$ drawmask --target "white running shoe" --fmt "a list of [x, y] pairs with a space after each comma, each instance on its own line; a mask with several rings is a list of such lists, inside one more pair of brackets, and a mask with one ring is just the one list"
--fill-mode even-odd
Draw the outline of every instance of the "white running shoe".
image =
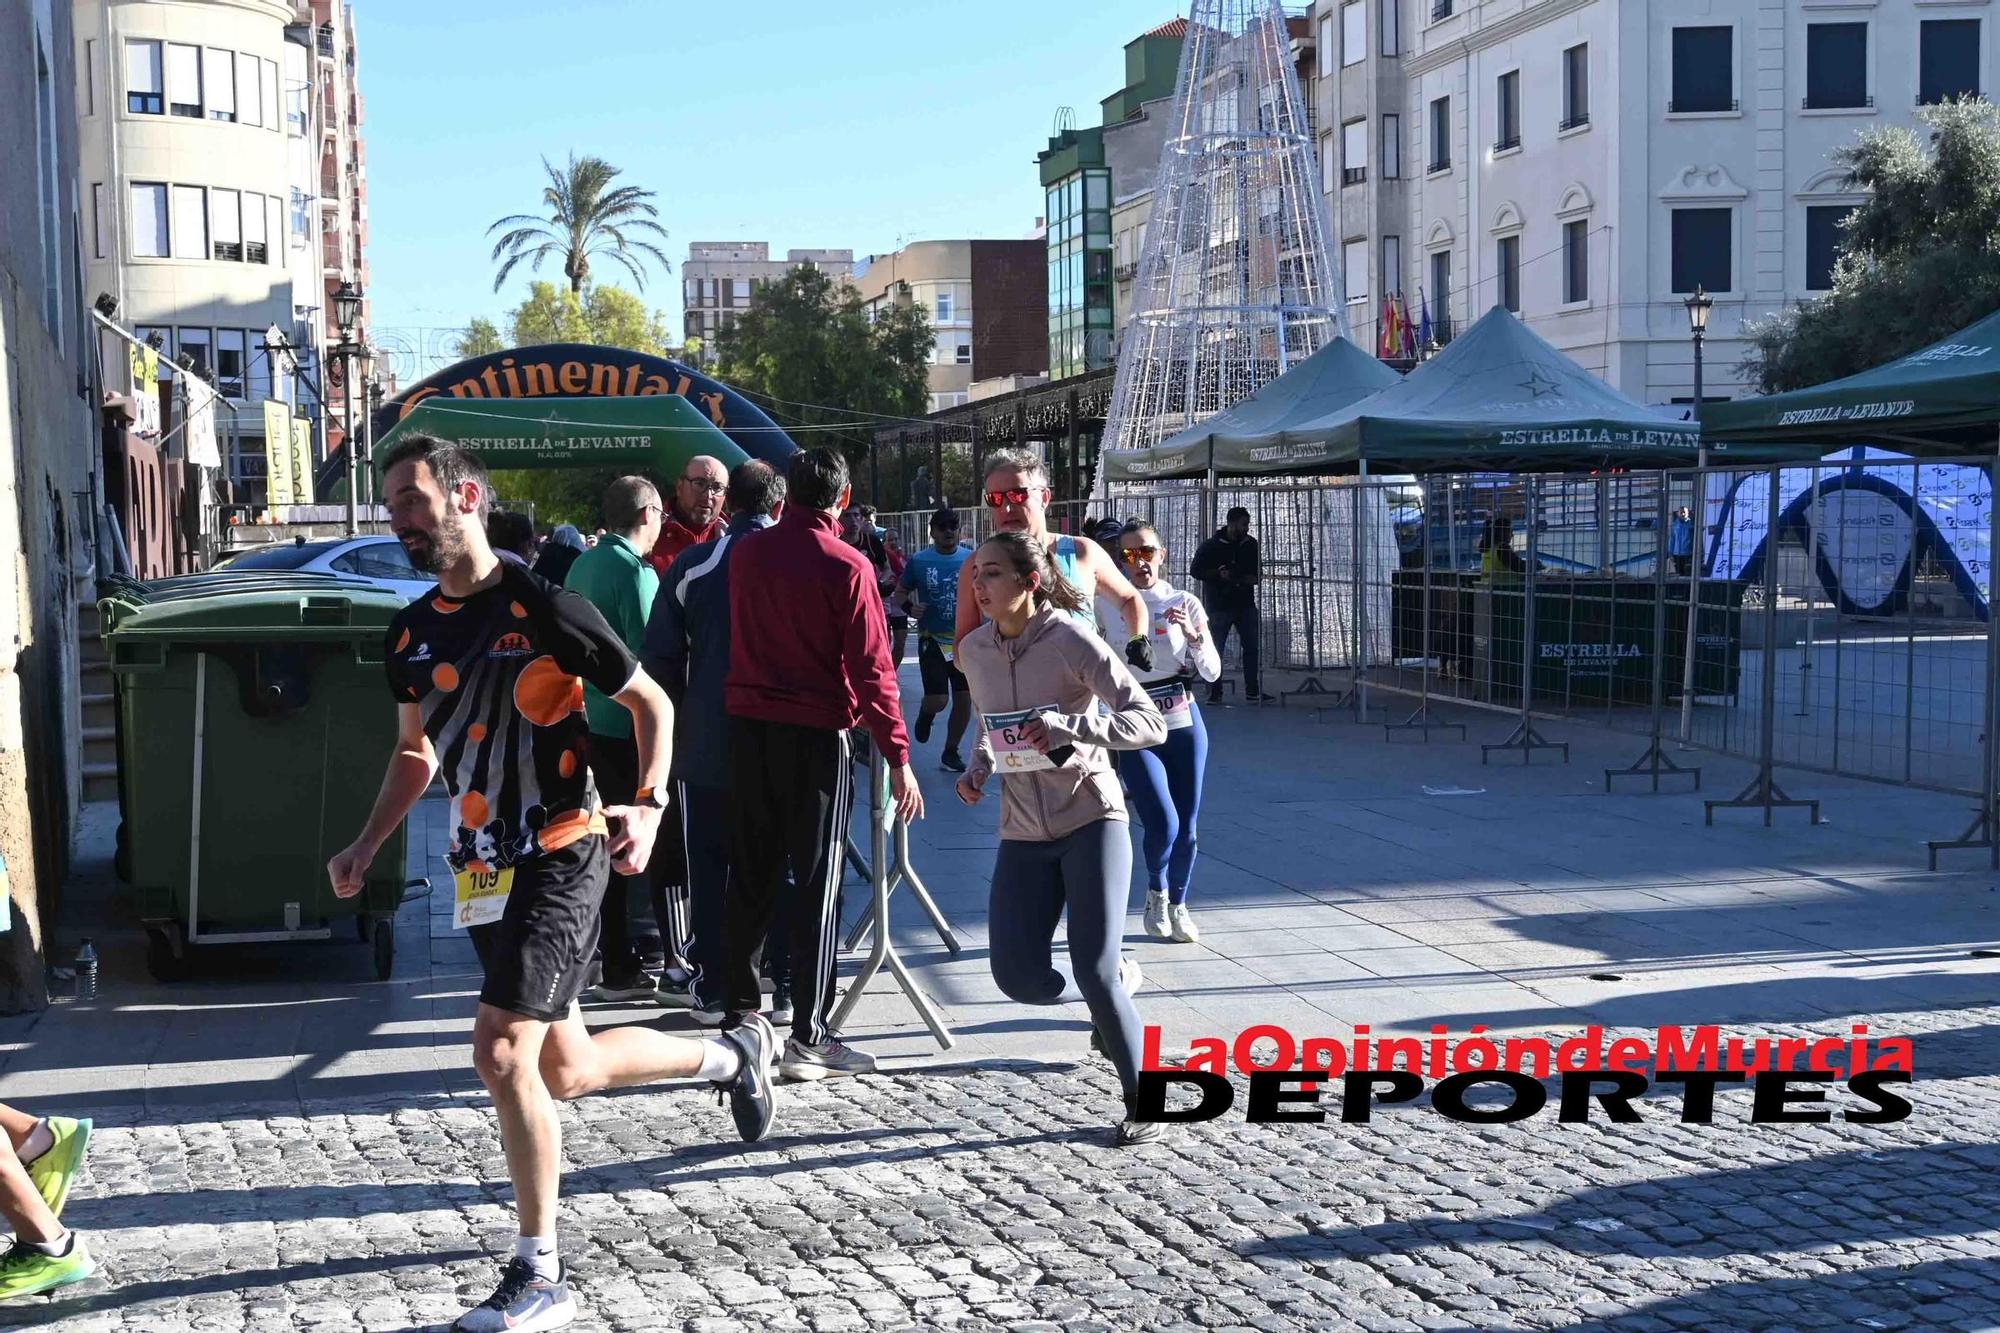
[[1121, 958], [1119, 973], [1121, 986], [1128, 996], [1136, 994], [1143, 984], [1143, 973], [1139, 962], [1127, 954]]
[[1181, 943], [1195, 943], [1200, 939], [1199, 932], [1185, 903], [1171, 904], [1168, 910], [1168, 917], [1172, 939]]
[[577, 1316], [577, 1308], [569, 1290], [567, 1265], [556, 1280], [542, 1278], [524, 1261], [515, 1257], [504, 1266], [500, 1284], [486, 1301], [462, 1314], [451, 1327], [453, 1333], [541, 1333], [570, 1325]]
[[1145, 898], [1143, 923], [1146, 933], [1153, 938], [1164, 940], [1172, 938], [1168, 917], [1168, 903], [1166, 893], [1147, 891]]

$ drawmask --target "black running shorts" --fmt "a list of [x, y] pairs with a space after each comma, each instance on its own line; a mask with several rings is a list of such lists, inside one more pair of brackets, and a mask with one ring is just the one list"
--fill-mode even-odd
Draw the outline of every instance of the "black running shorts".
[[561, 1021], [589, 982], [600, 930], [600, 911], [607, 889], [610, 865], [604, 836], [590, 835], [517, 865], [504, 914], [498, 922], [468, 929], [485, 975], [479, 1001], [509, 1012], [548, 1022]]
[[928, 695], [962, 694], [969, 688], [965, 677], [957, 667], [946, 660], [941, 645], [933, 638], [923, 637], [919, 645], [919, 661], [924, 693]]

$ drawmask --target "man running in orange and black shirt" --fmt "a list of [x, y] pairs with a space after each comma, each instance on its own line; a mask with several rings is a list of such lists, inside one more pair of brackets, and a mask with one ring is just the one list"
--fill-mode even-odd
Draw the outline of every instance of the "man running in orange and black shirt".
[[[555, 1240], [561, 1129], [552, 1100], [663, 1079], [703, 1077], [728, 1090], [740, 1132], [754, 1142], [770, 1131], [776, 1034], [758, 1014], [720, 1039], [688, 1040], [639, 1026], [590, 1033], [574, 1001], [589, 979], [609, 871], [632, 874], [645, 865], [658, 825], [670, 755], [671, 705], [590, 602], [494, 555], [482, 524], [491, 494], [485, 467], [458, 446], [413, 434], [387, 452], [384, 485], [394, 531], [415, 565], [439, 575], [439, 587], [396, 615], [387, 637], [387, 674], [399, 711], [399, 738], [374, 809], [357, 840], [328, 864], [335, 894], [353, 897], [377, 852], [441, 770], [450, 802], [448, 866], [454, 873], [454, 922], [468, 927], [485, 974], [473, 1034], [475, 1067], [494, 1101], [519, 1214], [514, 1253], [495, 1292], [453, 1325], [461, 1333], [552, 1329], [570, 1323], [576, 1312]], [[600, 810], [591, 777], [583, 699], [586, 680], [632, 714], [640, 785], [633, 804]]]

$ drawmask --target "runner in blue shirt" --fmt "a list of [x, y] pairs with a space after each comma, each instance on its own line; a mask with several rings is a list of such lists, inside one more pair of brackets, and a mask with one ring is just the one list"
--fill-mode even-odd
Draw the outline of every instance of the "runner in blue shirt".
[[897, 586], [896, 599], [918, 617], [919, 661], [925, 693], [913, 731], [919, 744], [928, 740], [935, 716], [945, 708], [949, 693], [951, 708], [945, 745], [940, 762], [945, 770], [957, 773], [966, 771], [959, 749], [971, 716], [971, 701], [964, 676], [949, 658], [954, 655], [956, 610], [960, 570], [971, 553], [959, 543], [960, 519], [951, 509], [940, 509], [931, 517], [929, 530], [933, 545], [910, 556]]

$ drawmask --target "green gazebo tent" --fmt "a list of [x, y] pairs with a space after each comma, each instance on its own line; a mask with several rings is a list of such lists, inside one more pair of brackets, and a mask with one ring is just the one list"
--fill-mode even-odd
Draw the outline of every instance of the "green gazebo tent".
[[1761, 442], [1793, 442], [1820, 445], [1859, 440], [1897, 446], [1920, 454], [1993, 449], [2000, 420], [2000, 310], [1939, 342], [1859, 374], [1792, 392], [1705, 405], [1701, 413], [1702, 434], [1715, 447]]
[[1658, 467], [1694, 463], [1698, 450], [1698, 430], [1694, 423], [1674, 420], [1627, 398], [1528, 329], [1505, 308], [1496, 306], [1438, 354], [1395, 384], [1370, 397], [1319, 418], [1295, 423], [1283, 432], [1287, 457], [1270, 471], [1345, 471], [1364, 465], [1371, 472], [1584, 470], [1609, 466]]
[[623, 466], [649, 467], [666, 478], [677, 475], [690, 457], [709, 454], [731, 469], [749, 456], [684, 397], [664, 394], [628, 397], [579, 397], [488, 399], [433, 396], [416, 403], [374, 446], [378, 460], [403, 436], [420, 431], [465, 445], [494, 469]]
[[1335, 412], [1398, 382], [1400, 374], [1343, 338], [1338, 338], [1231, 407], [1147, 449], [1107, 450], [1103, 456], [1107, 480], [1129, 481], [1201, 475], [1212, 463], [1219, 472], [1261, 471], [1265, 464], [1281, 458], [1285, 430], [1295, 423]]

